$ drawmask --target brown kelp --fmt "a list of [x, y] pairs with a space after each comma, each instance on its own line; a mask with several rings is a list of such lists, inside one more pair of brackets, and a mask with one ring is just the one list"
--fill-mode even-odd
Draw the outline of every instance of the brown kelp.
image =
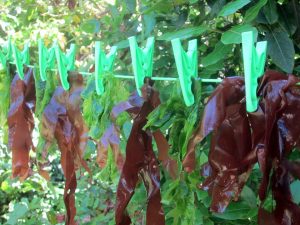
[[26, 179], [30, 175], [31, 171], [29, 164], [30, 159], [29, 156], [30, 149], [34, 148], [33, 147], [32, 138], [32, 133], [34, 126], [34, 121], [33, 114], [35, 106], [35, 87], [33, 73], [33, 69], [29, 68], [25, 68], [24, 80], [20, 79], [18, 74], [16, 72], [11, 84], [10, 91], [10, 106], [7, 118], [9, 130], [9, 147], [12, 152], [12, 177], [18, 177], [22, 180]]
[[[257, 93], [260, 100], [257, 111], [252, 113], [246, 112], [244, 90], [244, 82], [242, 77], [225, 78], [212, 94], [208, 100], [201, 123], [198, 126], [189, 142], [187, 153], [184, 162], [185, 169], [190, 172], [195, 168], [195, 145], [200, 142], [210, 133], [212, 134], [208, 163], [202, 167], [202, 173], [207, 179], [199, 186], [212, 195], [211, 212], [224, 212], [232, 199], [237, 200], [251, 172], [253, 165], [258, 161], [262, 174], [262, 180], [258, 192], [261, 202], [258, 219], [259, 224], [300, 224], [299, 207], [293, 202], [290, 190], [291, 177], [298, 178], [300, 172], [298, 162], [291, 161], [287, 158], [294, 148], [299, 146], [300, 127], [295, 125], [300, 118], [299, 110], [300, 104], [300, 88], [296, 84], [299, 80], [293, 75], [285, 75], [275, 71], [267, 71], [262, 78]], [[269, 212], [263, 208], [263, 204], [267, 197], [268, 189], [272, 189], [272, 195], [276, 203], [275, 209]]]
[[146, 220], [148, 225], [153, 224], [165, 224], [164, 214], [161, 202], [160, 185], [160, 174], [157, 160], [153, 151], [152, 142], [152, 133], [148, 130], [142, 130], [147, 121], [147, 117], [150, 112], [160, 104], [159, 93], [152, 88], [153, 83], [150, 79], [146, 79], [145, 85], [143, 86], [142, 90], [144, 102], [139, 112], [134, 120], [131, 132], [126, 147], [126, 157], [119, 182], [117, 192], [116, 211], [115, 217], [117, 225], [122, 225], [131, 224], [131, 220], [126, 212], [126, 208], [130, 200], [134, 193], [135, 188], [140, 176], [141, 176], [147, 190], [148, 195], [147, 216]]
[[55, 139], [61, 152], [61, 163], [65, 178], [64, 199], [67, 212], [66, 223], [68, 225], [72, 225], [76, 224], [75, 219], [76, 212], [75, 201], [75, 192], [77, 184], [76, 175], [76, 170], [82, 165], [88, 172], [89, 170], [86, 163], [82, 157], [88, 141], [88, 129], [84, 122], [80, 109], [81, 105], [81, 93], [84, 85], [83, 78], [80, 74], [74, 73], [69, 73], [69, 80], [71, 87], [69, 91], [65, 91], [61, 86], [57, 87], [49, 103], [46, 107], [44, 111], [41, 123], [42, 123], [42, 128], [41, 133], [44, 137], [46, 141], [44, 148], [45, 152]]

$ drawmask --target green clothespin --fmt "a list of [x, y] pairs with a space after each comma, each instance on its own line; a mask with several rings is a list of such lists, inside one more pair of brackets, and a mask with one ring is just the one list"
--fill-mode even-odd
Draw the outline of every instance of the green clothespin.
[[172, 40], [172, 45], [177, 69], [179, 76], [180, 83], [185, 103], [188, 107], [195, 103], [194, 102], [194, 95], [192, 91], [192, 78], [196, 78], [198, 75], [198, 60], [197, 45], [197, 41], [196, 39], [189, 41], [188, 45], [188, 49], [187, 53], [182, 47], [179, 39], [177, 38]]
[[2, 46], [2, 49], [0, 51], [0, 62], [2, 65], [3, 69], [6, 69], [7, 63], [8, 61], [13, 62], [14, 58], [13, 60], [12, 46], [11, 41], [11, 37], [9, 36], [8, 40], [6, 44], [7, 45]]
[[258, 84], [257, 79], [264, 74], [264, 67], [266, 60], [267, 41], [257, 42], [256, 47], [254, 45], [255, 40], [254, 39], [254, 33], [251, 31], [248, 32], [242, 32], [242, 46], [244, 66], [245, 80], [246, 102], [246, 108], [248, 112], [252, 112], [256, 111], [258, 106], [258, 102], [257, 93], [256, 94]]
[[13, 59], [12, 48], [11, 37], [9, 36], [8, 40], [6, 44], [6, 45], [3, 46], [2, 51], [2, 52], [5, 56], [5, 61], [8, 62], [6, 61], [11, 61], [12, 63]]
[[59, 43], [55, 43], [55, 48], [54, 46], [56, 58], [57, 62], [58, 70], [60, 76], [62, 87], [65, 89], [63, 90], [68, 90], [70, 86], [68, 80], [68, 71], [76, 70], [75, 69], [75, 60], [76, 50], [76, 46], [75, 44], [71, 44], [70, 48], [65, 55], [60, 48], [58, 44]]
[[25, 79], [24, 78], [23, 64], [24, 65], [29, 65], [30, 58], [29, 51], [29, 43], [26, 43], [22, 52], [13, 44], [11, 45], [13, 57], [14, 61], [12, 62], [15, 63], [18, 74], [21, 80]]
[[42, 80], [42, 81], [46, 81], [47, 79], [46, 73], [47, 69], [53, 69], [55, 65], [55, 52], [54, 47], [52, 47], [49, 49], [46, 48], [42, 39], [39, 39], [38, 43], [39, 59], [40, 76]]
[[106, 56], [105, 52], [101, 49], [101, 43], [100, 41], [96, 41], [95, 44], [95, 73], [96, 91], [98, 95], [100, 95], [104, 93], [103, 77], [103, 73], [107, 71], [112, 71], [113, 66], [117, 51], [117, 47], [115, 46], [112, 47], [110, 51]]
[[6, 69], [6, 64], [7, 60], [5, 55], [0, 49], [0, 62], [1, 64], [3, 69]]
[[133, 70], [134, 73], [137, 90], [140, 96], [141, 96], [141, 92], [140, 88], [143, 86], [145, 77], [152, 77], [153, 68], [153, 64], [154, 42], [154, 37], [150, 37], [147, 39], [147, 43], [145, 48], [143, 49], [139, 48], [135, 36], [133, 36], [128, 38], [129, 42], [132, 60]]
[[[7, 46], [2, 46], [1, 50], [0, 51], [0, 62], [2, 66], [3, 69], [6, 69], [7, 57]], [[9, 44], [10, 46], [10, 43]]]

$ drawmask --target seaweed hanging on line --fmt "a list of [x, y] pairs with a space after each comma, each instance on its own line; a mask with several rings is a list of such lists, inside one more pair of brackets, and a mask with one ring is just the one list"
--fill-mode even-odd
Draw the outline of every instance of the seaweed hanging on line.
[[22, 180], [25, 180], [31, 173], [30, 162], [30, 158], [29, 154], [31, 149], [34, 148], [32, 141], [32, 133], [34, 126], [34, 119], [33, 114], [35, 107], [35, 86], [33, 74], [33, 69], [29, 68], [25, 68], [25, 73], [24, 80], [20, 79], [18, 74], [16, 72], [15, 74], [10, 87], [10, 106], [7, 118], [9, 130], [9, 147], [12, 152], [12, 177], [18, 177]]
[[83, 160], [83, 156], [88, 140], [88, 128], [85, 124], [80, 110], [81, 104], [81, 93], [84, 85], [83, 78], [80, 74], [74, 73], [69, 73], [69, 80], [71, 87], [69, 91], [65, 91], [61, 86], [57, 87], [49, 103], [46, 107], [44, 111], [41, 123], [42, 123], [41, 133], [46, 141], [43, 151], [47, 152], [47, 148], [56, 140], [61, 153], [61, 163], [65, 178], [66, 178], [64, 192], [64, 200], [67, 212], [66, 225], [76, 225], [75, 218], [76, 213], [75, 200], [75, 191], [77, 186], [76, 171], [81, 165], [91, 174], [86, 162]]

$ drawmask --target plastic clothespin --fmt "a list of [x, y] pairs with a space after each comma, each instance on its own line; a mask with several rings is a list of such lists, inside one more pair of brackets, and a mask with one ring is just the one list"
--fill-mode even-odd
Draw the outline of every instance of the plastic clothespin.
[[193, 102], [195, 101], [193, 92], [192, 91], [192, 78], [196, 78], [198, 75], [198, 60], [197, 45], [197, 41], [196, 39], [189, 41], [188, 46], [188, 50], [186, 53], [181, 44], [180, 39], [177, 38], [172, 40], [172, 45], [177, 69], [179, 76], [180, 85], [182, 90], [183, 96], [185, 103], [188, 107], [195, 103]]
[[1, 64], [3, 69], [6, 69], [6, 64], [7, 60], [5, 55], [0, 49], [0, 62]]
[[23, 64], [24, 65], [29, 65], [30, 58], [29, 51], [29, 43], [26, 43], [22, 52], [13, 44], [11, 44], [12, 53], [13, 57], [13, 62], [15, 63], [18, 74], [21, 80], [25, 79], [24, 78]]
[[117, 47], [113, 45], [110, 51], [106, 56], [105, 52], [101, 49], [101, 43], [100, 41], [96, 41], [95, 44], [95, 73], [96, 91], [98, 95], [100, 95], [104, 93], [103, 77], [103, 73], [107, 71], [112, 71], [113, 66], [117, 51]]
[[6, 65], [8, 61], [13, 61], [12, 50], [11, 37], [9, 37], [7, 42], [6, 45], [2, 46], [2, 49], [0, 51], [0, 63], [2, 64], [2, 68], [5, 69], [6, 69]]
[[0, 51], [0, 62], [2, 66], [3, 69], [6, 69], [7, 57], [7, 53], [6, 55], [7, 50], [8, 49], [3, 46]]
[[146, 48], [142, 49], [138, 46], [135, 35], [133, 36], [128, 38], [129, 42], [132, 60], [133, 70], [135, 78], [136, 86], [138, 92], [141, 97], [141, 92], [140, 88], [143, 86], [145, 77], [152, 77], [153, 68], [153, 64], [154, 42], [154, 37], [149, 37], [147, 40]]
[[63, 90], [68, 90], [70, 87], [68, 80], [68, 71], [76, 70], [75, 69], [75, 61], [76, 49], [76, 45], [72, 43], [69, 50], [67, 50], [66, 54], [62, 52], [57, 42], [56, 42], [54, 46], [56, 59], [57, 62], [58, 70], [60, 76], [62, 87], [65, 89]]
[[242, 47], [244, 67], [245, 79], [246, 102], [246, 106], [247, 112], [252, 112], [256, 111], [258, 106], [258, 102], [257, 93], [256, 94], [258, 84], [257, 79], [263, 75], [266, 59], [267, 41], [257, 42], [256, 47], [254, 45], [255, 40], [253, 31], [247, 32], [242, 32]]
[[47, 69], [53, 69], [55, 65], [55, 51], [54, 47], [52, 47], [49, 49], [46, 48], [42, 39], [39, 39], [38, 43], [39, 59], [40, 76], [42, 80], [42, 81], [46, 81], [47, 79], [46, 73]]

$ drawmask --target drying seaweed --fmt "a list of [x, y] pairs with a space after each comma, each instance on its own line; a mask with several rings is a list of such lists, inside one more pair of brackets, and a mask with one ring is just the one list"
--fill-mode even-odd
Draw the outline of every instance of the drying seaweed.
[[34, 126], [34, 121], [33, 114], [35, 106], [35, 90], [33, 72], [32, 68], [25, 68], [25, 73], [24, 80], [20, 79], [17, 73], [15, 74], [10, 87], [10, 106], [7, 118], [9, 130], [9, 148], [12, 152], [12, 177], [18, 177], [22, 180], [26, 179], [30, 175], [31, 171], [29, 163], [30, 160], [29, 155], [30, 150], [33, 148], [32, 137], [32, 133]]
[[[189, 142], [185, 159], [183, 163], [188, 173], [195, 169], [195, 146], [212, 132], [208, 163], [202, 167], [202, 175], [206, 177], [205, 181], [199, 186], [212, 196], [211, 211], [220, 213], [225, 211], [231, 200], [238, 200], [241, 192], [250, 175], [253, 165], [258, 162], [262, 174], [262, 178], [258, 193], [261, 201], [258, 217], [258, 224], [299, 224], [299, 206], [293, 202], [290, 187], [291, 180], [299, 177], [300, 172], [298, 162], [288, 160], [288, 156], [299, 144], [300, 127], [295, 125], [300, 118], [299, 110], [300, 104], [300, 89], [296, 84], [299, 80], [292, 75], [286, 75], [273, 71], [267, 71], [261, 81], [257, 94], [260, 100], [257, 111], [252, 113], [246, 112], [243, 79], [238, 77], [225, 78], [210, 97], [205, 108], [202, 120], [193, 134]], [[267, 197], [270, 190], [276, 205], [270, 211], [264, 209], [264, 203]]]
[[133, 195], [140, 176], [142, 178], [148, 194], [146, 220], [146, 225], [155, 224], [165, 224], [164, 214], [161, 202], [160, 185], [160, 174], [157, 160], [153, 151], [152, 144], [152, 133], [148, 130], [142, 130], [146, 123], [148, 114], [160, 104], [159, 96], [158, 92], [153, 89], [151, 80], [147, 79], [145, 84], [142, 89], [143, 97], [145, 101], [142, 106], [139, 112], [135, 118], [133, 124], [126, 148], [126, 159], [121, 174], [117, 190], [116, 211], [115, 213], [116, 225], [124, 225], [131, 224], [131, 220], [126, 212], [126, 208]]
[[49, 103], [45, 108], [42, 118], [42, 126], [41, 133], [46, 141], [43, 151], [46, 152], [53, 142], [56, 141], [61, 152], [61, 163], [65, 178], [64, 199], [67, 212], [66, 221], [66, 225], [76, 225], [75, 218], [76, 213], [75, 200], [75, 191], [77, 186], [76, 171], [82, 165], [89, 173], [90, 171], [86, 163], [83, 159], [83, 155], [88, 142], [88, 128], [85, 124], [81, 112], [81, 93], [83, 89], [83, 79], [81, 75], [72, 73], [68, 75], [71, 86], [70, 91], [64, 91], [62, 87], [58, 86], [55, 90], [53, 95]]

